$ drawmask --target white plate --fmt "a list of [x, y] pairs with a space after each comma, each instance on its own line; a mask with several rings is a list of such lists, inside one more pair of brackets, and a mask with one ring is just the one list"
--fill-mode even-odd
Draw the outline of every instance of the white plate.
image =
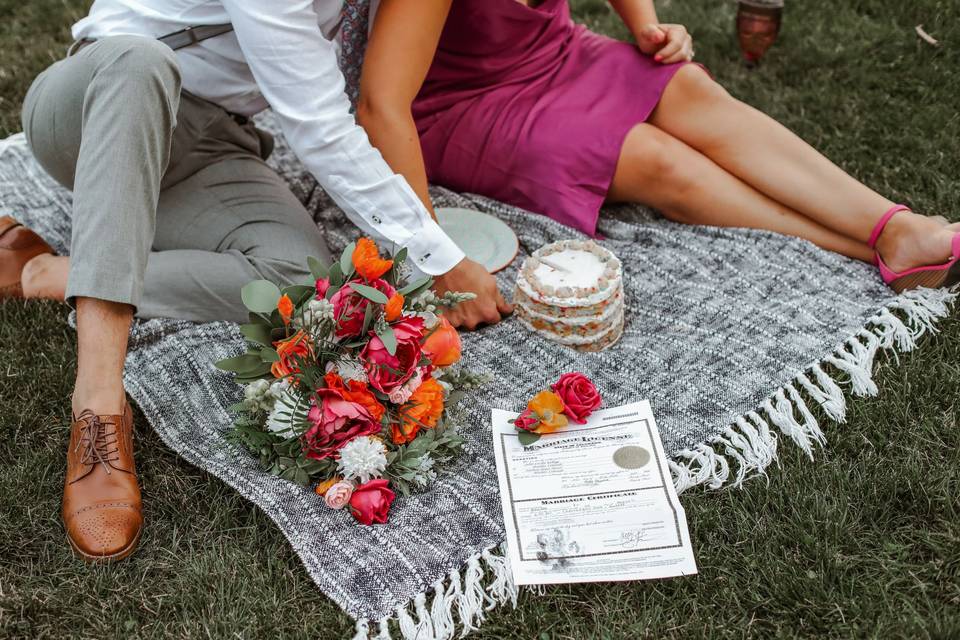
[[518, 254], [519, 241], [516, 235], [508, 225], [494, 216], [474, 210], [458, 208], [437, 208], [435, 212], [440, 226], [464, 252], [468, 258], [485, 266], [491, 274], [508, 266]]

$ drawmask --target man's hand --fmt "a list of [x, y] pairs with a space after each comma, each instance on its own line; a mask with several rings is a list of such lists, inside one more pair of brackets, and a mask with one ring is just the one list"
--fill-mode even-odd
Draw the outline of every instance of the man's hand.
[[666, 64], [692, 60], [694, 56], [693, 43], [692, 38], [684, 26], [675, 24], [649, 24], [644, 26], [636, 36], [638, 47], [644, 54], [653, 56], [655, 61]]
[[476, 293], [477, 298], [445, 311], [444, 315], [451, 323], [455, 327], [473, 330], [482, 324], [493, 324], [499, 322], [503, 316], [512, 313], [513, 307], [505, 301], [498, 290], [495, 278], [481, 265], [465, 258], [446, 274], [435, 278], [434, 290], [439, 296], [448, 291]]

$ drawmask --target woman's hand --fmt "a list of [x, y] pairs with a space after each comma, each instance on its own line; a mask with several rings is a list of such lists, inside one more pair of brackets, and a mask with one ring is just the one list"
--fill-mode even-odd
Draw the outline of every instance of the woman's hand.
[[444, 312], [444, 316], [456, 327], [472, 330], [483, 324], [494, 324], [513, 311], [513, 307], [504, 300], [498, 289], [496, 280], [481, 264], [465, 259], [450, 271], [435, 279], [434, 291], [439, 294], [449, 291], [476, 293], [477, 299], [464, 303]]
[[692, 38], [683, 25], [673, 24], [647, 24], [635, 35], [639, 48], [644, 54], [653, 56], [654, 60], [663, 64], [668, 64], [692, 60], [694, 56], [693, 42]]

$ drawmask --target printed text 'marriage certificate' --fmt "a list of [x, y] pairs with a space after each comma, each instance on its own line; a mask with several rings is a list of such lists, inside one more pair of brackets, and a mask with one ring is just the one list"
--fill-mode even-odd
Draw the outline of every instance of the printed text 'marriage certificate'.
[[517, 584], [541, 584], [662, 578], [696, 573], [685, 516], [674, 490], [649, 402], [642, 402], [596, 412], [585, 425], [572, 425], [525, 448], [519, 442], [515, 428], [508, 421], [517, 414], [493, 410], [493, 435], [509, 552]]

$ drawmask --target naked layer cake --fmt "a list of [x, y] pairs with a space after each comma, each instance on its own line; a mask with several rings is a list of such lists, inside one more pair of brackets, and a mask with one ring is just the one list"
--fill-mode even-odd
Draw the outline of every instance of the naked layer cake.
[[532, 331], [549, 339], [583, 351], [598, 351], [613, 345], [622, 335], [624, 320], [624, 299], [621, 262], [613, 254], [591, 240], [564, 240], [541, 247], [524, 261], [518, 277], [514, 300], [517, 316]]

